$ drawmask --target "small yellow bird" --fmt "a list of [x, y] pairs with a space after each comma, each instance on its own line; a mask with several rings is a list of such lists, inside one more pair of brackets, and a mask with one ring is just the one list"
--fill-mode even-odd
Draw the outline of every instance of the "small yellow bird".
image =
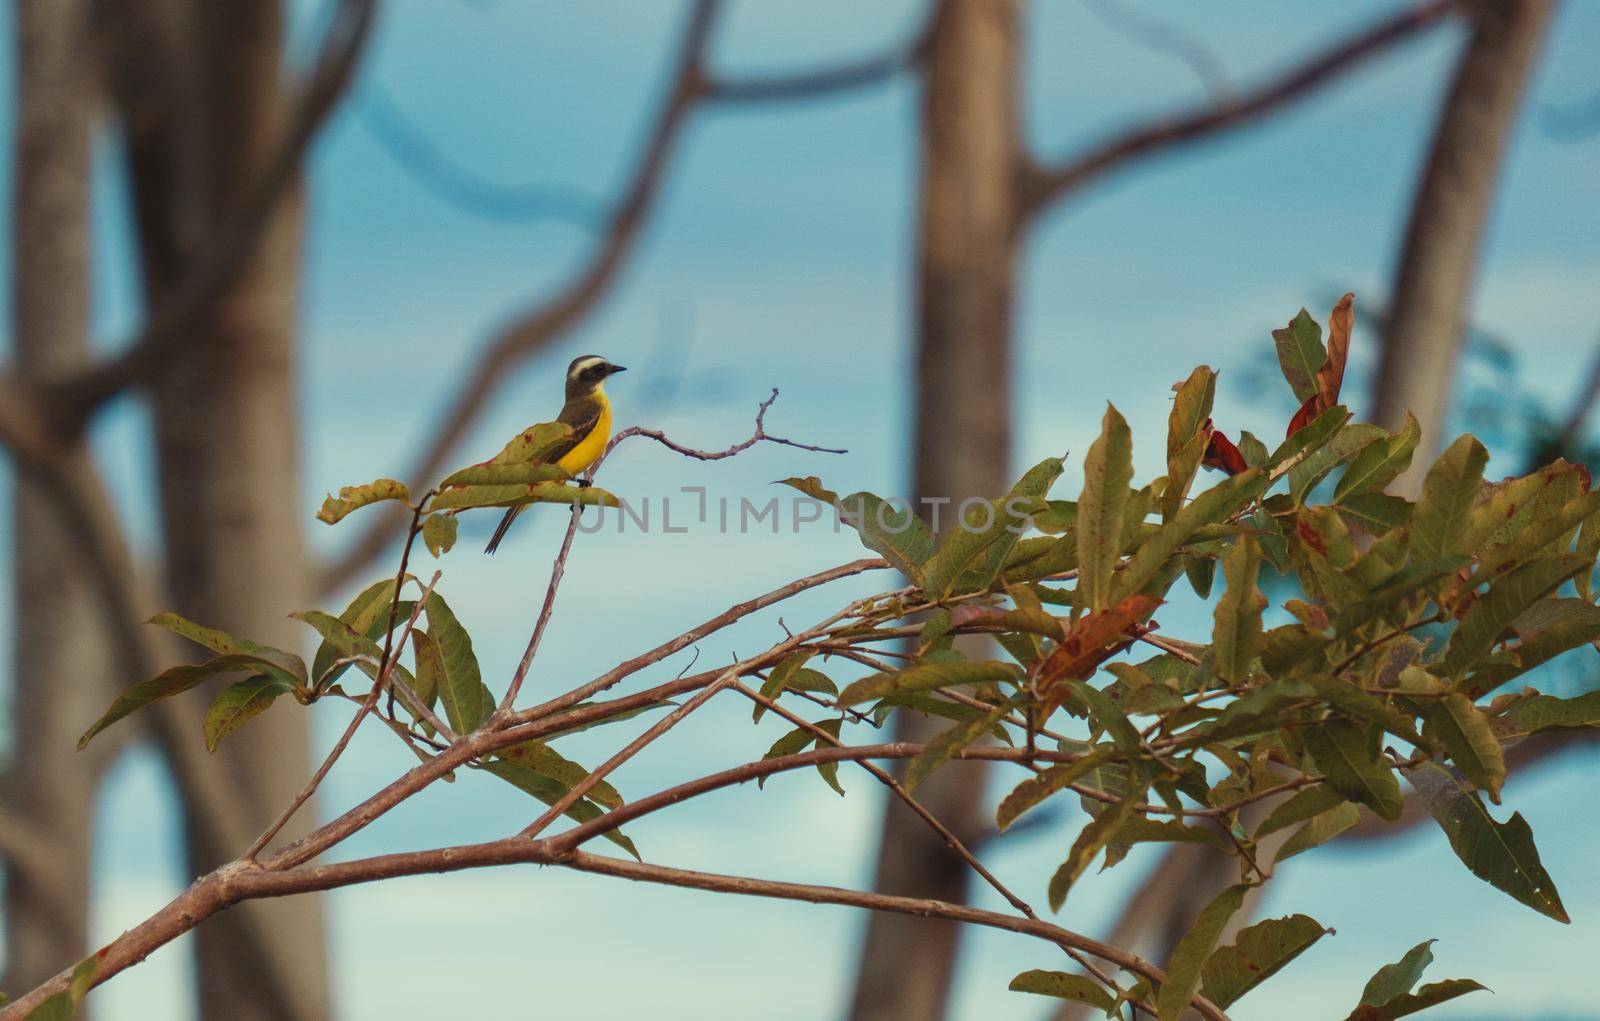
[[[612, 421], [611, 406], [603, 385], [608, 376], [625, 371], [625, 367], [613, 364], [600, 356], [584, 355], [570, 362], [565, 381], [565, 403], [556, 420], [572, 427], [571, 436], [545, 458], [575, 476], [593, 464], [603, 452], [610, 437]], [[494, 553], [514, 520], [524, 508], [517, 505], [506, 512], [485, 549], [485, 553]]]

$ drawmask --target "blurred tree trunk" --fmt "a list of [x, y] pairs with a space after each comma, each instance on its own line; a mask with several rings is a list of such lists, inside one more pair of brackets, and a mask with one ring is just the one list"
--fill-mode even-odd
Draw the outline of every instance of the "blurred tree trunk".
[[[51, 495], [19, 472], [13, 501], [14, 558], [13, 746], [4, 786], [7, 863], [4, 914], [8, 955], [4, 986], [12, 990], [32, 988], [87, 952], [89, 857], [95, 789], [117, 742], [75, 756], [76, 737], [103, 708], [115, 676], [91, 569], [63, 524]], [[95, 93], [93, 76], [84, 72], [90, 25], [86, 0], [19, 0], [14, 5], [16, 49], [16, 123], [12, 212], [12, 320], [16, 368], [23, 377], [49, 377], [81, 367], [88, 358], [90, 133]], [[57, 453], [70, 471], [92, 471], [87, 446], [73, 441]]]
[[[281, 204], [250, 261], [197, 326], [183, 352], [153, 388], [167, 588], [176, 610], [210, 625], [291, 649], [304, 641], [285, 614], [306, 606], [311, 583], [298, 520], [301, 512], [296, 357], [300, 207], [297, 196]], [[105, 6], [119, 49], [116, 59], [148, 307], [168, 300], [206, 240], [248, 200], [283, 129], [293, 95], [282, 59], [283, 10], [276, 0], [195, 0], [151, 7]], [[234, 1021], [319, 1021], [329, 1016], [321, 902], [300, 897], [243, 905], [208, 922], [196, 934], [201, 1017]], [[195, 875], [238, 854], [305, 783], [310, 761], [305, 714], [270, 712], [223, 744], [211, 764], [223, 774], [245, 822], [227, 826], [207, 805], [199, 782], [176, 769], [186, 808], [188, 868]], [[175, 739], [199, 742], [205, 702], [190, 699], [177, 709], [191, 722]]]
[[[915, 497], [952, 500], [941, 510], [941, 527], [947, 527], [962, 499], [1002, 492], [1009, 483], [1011, 319], [1016, 253], [1018, 137], [1017, 113], [1018, 7], [1016, 0], [946, 0], [937, 11], [928, 48], [922, 114], [922, 170], [919, 229]], [[959, 932], [953, 923], [876, 913], [869, 922], [851, 1013], [853, 1021], [926, 1021], [944, 1016]], [[874, 887], [881, 892], [961, 902], [966, 899], [970, 871], [925, 824], [895, 799], [888, 799]], [[918, 799], [965, 842], [974, 842], [990, 827], [984, 809], [984, 773], [976, 767], [943, 770], [918, 789]], [[943, 728], [944, 721], [897, 715], [896, 740], [924, 741]]]
[[[1457, 360], [1465, 329], [1480, 249], [1503, 158], [1532, 67], [1555, 5], [1553, 0], [1482, 0], [1467, 5], [1473, 17], [1472, 33], [1442, 107], [1413, 206], [1392, 289], [1391, 313], [1373, 386], [1372, 421], [1398, 429], [1408, 408], [1419, 420], [1424, 435], [1414, 463], [1429, 465], [1448, 438], [1443, 434]], [[1420, 489], [1421, 473], [1414, 471], [1400, 486]]]

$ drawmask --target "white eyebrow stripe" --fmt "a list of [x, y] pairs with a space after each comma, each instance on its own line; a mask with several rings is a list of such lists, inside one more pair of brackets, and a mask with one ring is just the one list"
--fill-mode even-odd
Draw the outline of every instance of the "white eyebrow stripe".
[[597, 356], [591, 356], [583, 359], [571, 366], [568, 375], [569, 379], [575, 378], [579, 375], [586, 369], [596, 365], [604, 364], [604, 359]]

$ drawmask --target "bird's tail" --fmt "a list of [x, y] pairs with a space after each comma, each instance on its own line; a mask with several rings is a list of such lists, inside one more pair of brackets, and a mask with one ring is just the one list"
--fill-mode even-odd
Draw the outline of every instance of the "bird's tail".
[[524, 509], [521, 505], [509, 509], [503, 517], [485, 548], [485, 554], [494, 554], [518, 514]]

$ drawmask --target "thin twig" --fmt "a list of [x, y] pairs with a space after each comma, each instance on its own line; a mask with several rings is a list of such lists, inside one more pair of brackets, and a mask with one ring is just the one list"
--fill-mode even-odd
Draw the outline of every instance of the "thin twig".
[[1298, 61], [1289, 70], [1252, 89], [1240, 91], [1226, 101], [1211, 103], [1190, 111], [1164, 115], [1097, 144], [1084, 153], [1048, 168], [1030, 167], [1023, 180], [1022, 218], [1026, 221], [1048, 205], [1136, 158], [1211, 136], [1219, 131], [1252, 123], [1261, 116], [1282, 107], [1350, 74], [1366, 61], [1442, 20], [1455, 5], [1455, 0], [1429, 0], [1352, 35], [1311, 58]]
[[[1030, 905], [1015, 894], [987, 869], [955, 834], [914, 797], [904, 786], [885, 770], [866, 759], [856, 759], [857, 763], [887, 788], [931, 828], [935, 831], [952, 851], [1020, 913], [1029, 918], [1037, 917]], [[734, 688], [751, 700], [785, 719], [793, 725], [807, 730], [818, 740], [836, 748], [846, 747], [840, 739], [741, 683], [735, 682]]]
[[528, 644], [499, 707], [501, 714], [509, 711], [514, 704], [530, 669], [552, 614], [554, 603], [579, 524], [583, 505], [574, 500], [569, 524], [554, 562], [543, 602]]
[[621, 442], [635, 436], [649, 438], [684, 456], [703, 461], [719, 460], [733, 456], [763, 441], [809, 451], [844, 455], [848, 451], [842, 448], [832, 448], [802, 443], [767, 433], [764, 424], [765, 415], [779, 395], [779, 389], [773, 388], [769, 397], [759, 405], [753, 434], [747, 439], [722, 450], [712, 451], [693, 448], [682, 445], [668, 438], [662, 431], [635, 426], [623, 430], [612, 438], [602, 456], [601, 461]]
[[[450, 401], [440, 423], [427, 431], [428, 445], [417, 457], [409, 479], [432, 480], [519, 363], [550, 346], [593, 311], [614, 283], [660, 193], [670, 159], [688, 119], [697, 107], [706, 103], [801, 100], [876, 84], [914, 63], [922, 42], [899, 48], [888, 58], [871, 59], [833, 70], [762, 79], [737, 80], [715, 75], [709, 68], [710, 39], [721, 8], [715, 0], [696, 0], [678, 45], [671, 82], [626, 185], [606, 219], [606, 229], [591, 257], [560, 289], [513, 320], [491, 340]], [[323, 571], [321, 590], [335, 590], [381, 554], [394, 534], [393, 522], [377, 519], [343, 557]]]

